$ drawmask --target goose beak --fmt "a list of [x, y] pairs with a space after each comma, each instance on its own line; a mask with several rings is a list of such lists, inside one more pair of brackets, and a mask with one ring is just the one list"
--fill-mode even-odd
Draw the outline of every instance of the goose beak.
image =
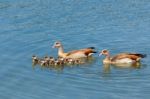
[[54, 44], [52, 47], [52, 48], [56, 48]]
[[99, 55], [99, 58], [102, 54], [101, 52]]

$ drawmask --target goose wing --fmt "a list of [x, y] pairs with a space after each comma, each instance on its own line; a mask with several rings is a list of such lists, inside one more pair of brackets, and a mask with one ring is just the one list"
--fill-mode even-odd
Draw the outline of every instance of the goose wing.
[[134, 60], [138, 60], [138, 59], [146, 57], [147, 56], [143, 54], [133, 53], [120, 53], [122, 54], [118, 54], [112, 57], [111, 60], [112, 61], [120, 60], [121, 59], [128, 58]]
[[92, 49], [88, 48], [86, 49], [74, 50], [67, 53], [67, 56], [75, 54], [83, 54], [87, 56], [91, 53], [97, 53]]

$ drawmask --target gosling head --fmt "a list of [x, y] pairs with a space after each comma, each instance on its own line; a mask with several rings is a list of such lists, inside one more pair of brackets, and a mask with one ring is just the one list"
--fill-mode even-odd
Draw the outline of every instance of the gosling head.
[[38, 58], [37, 56], [33, 55], [32, 57], [32, 61], [33, 63], [37, 63], [39, 59]]
[[50, 62], [51, 61], [54, 61], [55, 59], [55, 58], [51, 56], [52, 57], [49, 57]]
[[47, 65], [47, 61], [43, 60], [40, 60], [40, 65], [43, 66]]
[[34, 59], [38, 59], [37, 56], [34, 55], [33, 54], [32, 59], [36, 60]]
[[57, 60], [55, 60], [54, 64], [55, 66], [60, 65], [61, 65], [61, 62]]
[[51, 59], [47, 56], [45, 56], [44, 59], [45, 61], [49, 61]]
[[68, 64], [74, 64], [75, 62], [75, 60], [71, 58], [67, 58], [69, 59], [67, 60]]

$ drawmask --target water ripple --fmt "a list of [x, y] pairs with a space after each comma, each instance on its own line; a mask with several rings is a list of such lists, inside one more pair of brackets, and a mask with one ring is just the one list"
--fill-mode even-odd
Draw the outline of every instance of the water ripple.
[[102, 63], [103, 57], [97, 57], [98, 54], [94, 55], [95, 59], [90, 63], [77, 66], [65, 66], [61, 68], [49, 68], [38, 66], [32, 66], [31, 56], [34, 54], [40, 57], [47, 55], [57, 57], [57, 49], [52, 49], [51, 47], [55, 41], [60, 40], [63, 44], [66, 52], [72, 50], [94, 46], [98, 52], [105, 48], [109, 49], [112, 55], [122, 52], [138, 52], [150, 55], [149, 50], [150, 46], [149, 41], [150, 34], [149, 33], [150, 18], [149, 9], [149, 1], [147, 0], [139, 1], [141, 0], [133, 1], [128, 0], [126, 1], [101, 1], [95, 0], [91, 1], [67, 0], [59, 1], [45, 0], [47, 1], [35, 0], [20, 1], [16, 0], [11, 1], [9, 0], [2, 0], [0, 3], [0, 41], [1, 51], [0, 64], [1, 64], [0, 75], [1, 82], [0, 83], [0, 97], [4, 99], [12, 98], [13, 99], [34, 99], [32, 98], [40, 99], [44, 97], [46, 98], [63, 99], [89, 99], [93, 98], [96, 99], [119, 99], [124, 98], [131, 99], [136, 99], [147, 98], [149, 95], [149, 69], [150, 71], [149, 62], [149, 57], [142, 60], [142, 66], [138, 68], [120, 68], [113, 66], [107, 67], [105, 68]]

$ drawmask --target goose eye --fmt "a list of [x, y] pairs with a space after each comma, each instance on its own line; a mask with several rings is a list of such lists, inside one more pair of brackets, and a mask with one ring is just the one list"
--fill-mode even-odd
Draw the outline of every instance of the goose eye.
[[103, 53], [106, 53], [107, 51], [108, 50], [103, 50]]
[[57, 41], [56, 45], [60, 44], [58, 43]]

